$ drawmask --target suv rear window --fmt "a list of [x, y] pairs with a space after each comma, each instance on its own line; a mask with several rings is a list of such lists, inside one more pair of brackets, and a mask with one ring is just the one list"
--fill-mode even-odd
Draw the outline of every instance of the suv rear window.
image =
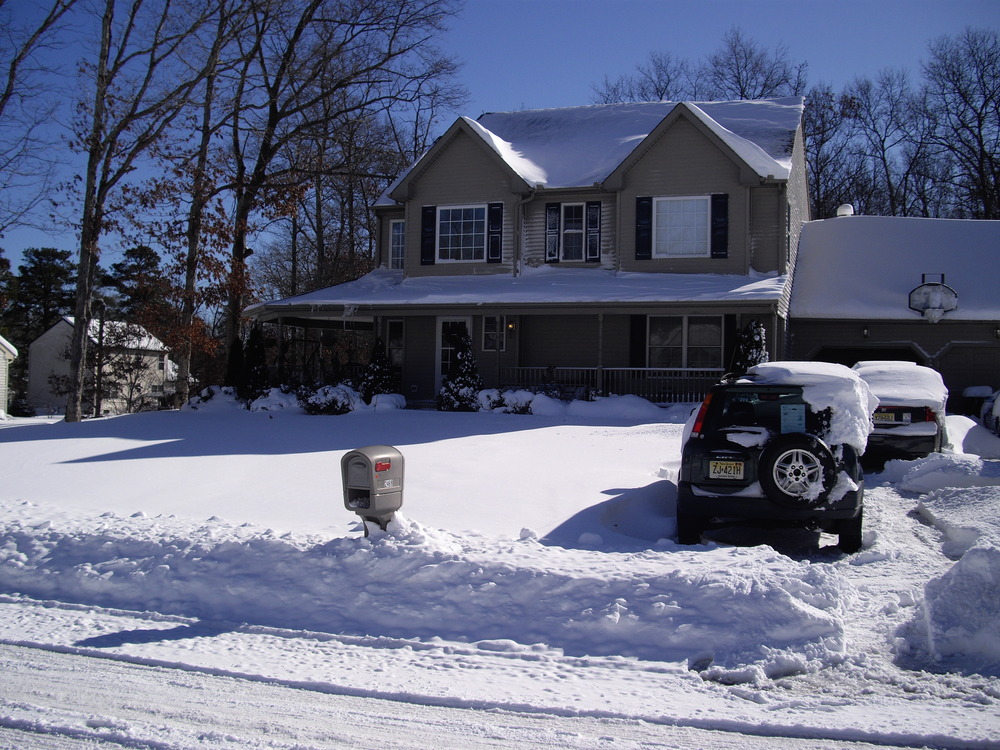
[[829, 423], [828, 409], [818, 416], [803, 399], [801, 388], [748, 386], [744, 387], [729, 387], [718, 390], [713, 396], [709, 412], [706, 416], [705, 431], [729, 427], [742, 426], [764, 427], [776, 433], [807, 433], [817, 435], [824, 434]]

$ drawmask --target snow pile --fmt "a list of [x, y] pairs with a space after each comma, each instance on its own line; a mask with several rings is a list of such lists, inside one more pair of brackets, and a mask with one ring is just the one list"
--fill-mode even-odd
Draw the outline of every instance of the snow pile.
[[923, 494], [945, 488], [953, 488], [1000, 485], [1000, 462], [985, 460], [980, 456], [956, 453], [937, 453], [918, 460], [903, 460], [899, 459], [888, 461], [879, 477], [880, 481], [894, 483], [898, 489], [909, 492]]
[[925, 609], [928, 649], [935, 659], [940, 661], [959, 656], [976, 656], [978, 670], [985, 672], [1000, 672], [1000, 528], [996, 516], [998, 493], [995, 485], [1000, 484], [1000, 472], [992, 472], [997, 474], [991, 486], [935, 490], [922, 499], [919, 506], [920, 513], [944, 532], [952, 552], [962, 555], [952, 568], [942, 577], [929, 581], [925, 587]]
[[325, 539], [277, 533], [248, 525], [232, 526], [215, 517], [201, 526], [169, 517], [67, 517], [50, 507], [19, 503], [0, 505], [0, 588], [36, 597], [166, 613], [206, 619], [325, 632], [545, 645], [572, 655], [620, 655], [646, 660], [683, 662], [722, 682], [745, 682], [821, 668], [844, 659], [842, 608], [850, 590], [832, 566], [792, 563], [768, 547], [690, 551], [664, 541], [655, 549], [629, 554], [547, 547], [526, 531], [519, 540], [457, 535], [425, 528], [398, 515], [385, 533], [373, 529], [371, 537]]

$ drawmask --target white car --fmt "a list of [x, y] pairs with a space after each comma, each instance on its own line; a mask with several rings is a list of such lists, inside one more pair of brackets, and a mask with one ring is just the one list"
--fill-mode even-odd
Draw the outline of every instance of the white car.
[[947, 442], [945, 423], [945, 408], [948, 396], [948, 391], [940, 374], [933, 369], [905, 361], [861, 361], [853, 368], [868, 385], [872, 392], [879, 400], [879, 405], [872, 416], [874, 429], [868, 440], [868, 450], [911, 457], [920, 457], [939, 451]]

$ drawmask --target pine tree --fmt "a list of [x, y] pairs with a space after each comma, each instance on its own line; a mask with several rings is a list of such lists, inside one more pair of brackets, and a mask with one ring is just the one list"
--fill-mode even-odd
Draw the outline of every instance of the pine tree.
[[468, 334], [464, 332], [453, 337], [455, 358], [451, 370], [446, 376], [437, 398], [439, 411], [479, 411], [479, 393], [484, 387], [473, 352], [472, 342]]
[[387, 355], [382, 340], [376, 338], [369, 364], [365, 371], [359, 386], [359, 391], [364, 401], [370, 404], [375, 395], [386, 394], [399, 393], [400, 387], [398, 375], [392, 366]]
[[753, 320], [744, 327], [739, 333], [730, 369], [730, 373], [736, 376], [743, 375], [751, 367], [768, 361], [765, 338], [765, 330], [763, 324], [757, 320]]

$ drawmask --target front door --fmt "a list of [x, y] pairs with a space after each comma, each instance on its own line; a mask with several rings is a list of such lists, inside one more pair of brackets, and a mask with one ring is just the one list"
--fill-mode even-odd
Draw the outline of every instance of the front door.
[[437, 346], [435, 391], [439, 390], [443, 382], [443, 379], [450, 371], [455, 359], [455, 350], [453, 336], [457, 334], [464, 333], [471, 335], [471, 317], [443, 317], [437, 319]]

